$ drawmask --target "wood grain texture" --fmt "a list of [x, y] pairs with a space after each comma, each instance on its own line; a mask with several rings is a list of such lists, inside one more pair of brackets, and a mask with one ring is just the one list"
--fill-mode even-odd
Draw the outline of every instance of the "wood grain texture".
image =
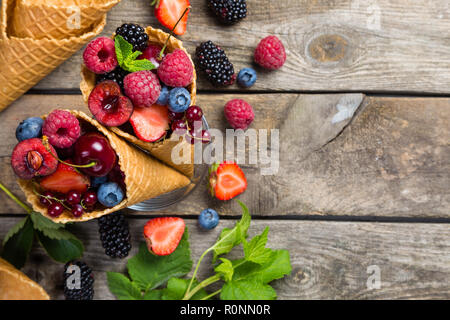
[[[449, 93], [450, 83], [450, 16], [449, 2], [445, 0], [428, 1], [424, 0], [373, 0], [369, 1], [355, 0], [332, 1], [288, 0], [279, 1], [263, 0], [247, 0], [249, 16], [237, 25], [225, 27], [217, 23], [207, 7], [206, 0], [192, 0], [187, 33], [181, 37], [191, 55], [201, 41], [212, 40], [224, 49], [238, 72], [243, 67], [252, 66], [253, 52], [259, 40], [268, 35], [275, 34], [283, 41], [287, 51], [287, 63], [277, 72], [265, 72], [258, 68], [258, 81], [250, 91], [356, 91]], [[111, 35], [117, 27], [126, 22], [132, 22], [160, 27], [148, 2], [140, 0], [128, 0], [122, 2], [110, 11], [104, 35]], [[35, 87], [39, 89], [79, 89], [81, 51]], [[214, 89], [200, 76], [198, 88], [202, 90]], [[213, 88], [217, 90], [237, 90], [236, 85], [228, 88]]]
[[[249, 182], [249, 188], [238, 198], [247, 204], [256, 215], [274, 216], [283, 215], [334, 215], [396, 217], [434, 217], [449, 218], [450, 209], [450, 98], [438, 98], [363, 97], [359, 94], [304, 95], [286, 94], [231, 95], [210, 94], [198, 96], [199, 104], [205, 111], [210, 126], [224, 132], [227, 127], [223, 114], [223, 105], [231, 98], [240, 97], [250, 102], [256, 110], [256, 117], [251, 129], [278, 129], [280, 141], [278, 171], [275, 175], [262, 175], [261, 169], [268, 166], [261, 164], [242, 164]], [[26, 95], [5, 111], [0, 114], [0, 170], [0, 180], [20, 196], [10, 164], [10, 153], [16, 143], [14, 132], [17, 125], [23, 118], [47, 113], [53, 109], [60, 107], [86, 110], [80, 96]], [[197, 214], [206, 207], [216, 207], [222, 215], [232, 215], [240, 211], [235, 201], [223, 202], [214, 200], [206, 193], [206, 180], [185, 200], [162, 211], [166, 214]], [[0, 193], [1, 213], [21, 213], [20, 208]], [[267, 149], [276, 149], [268, 139]]]
[[[450, 230], [447, 224], [402, 224], [290, 221], [252, 221], [250, 236], [260, 233], [266, 226], [270, 226], [268, 247], [279, 249], [288, 249], [291, 255], [292, 273], [289, 277], [272, 282], [280, 299], [450, 299], [450, 294], [448, 281], [450, 274]], [[83, 259], [93, 268], [95, 276], [95, 299], [110, 299], [114, 298], [107, 288], [105, 271], [125, 272], [126, 261], [112, 259], [105, 256], [99, 239], [96, 220], [73, 226], [73, 232], [82, 240], [86, 247]], [[23, 271], [43, 286], [53, 299], [62, 299], [62, 276], [63, 266], [52, 261], [43, 252], [42, 248], [34, 248], [29, 261]], [[210, 232], [201, 231], [195, 220], [188, 220], [193, 261], [196, 263], [201, 253], [214, 243], [221, 228], [232, 226], [233, 220], [221, 221], [219, 227]], [[136, 253], [139, 242], [142, 241], [141, 231], [147, 219], [129, 219], [133, 247], [130, 257]], [[367, 268], [374, 265], [380, 267], [381, 289], [368, 289], [366, 284], [369, 276]], [[19, 220], [15, 218], [2, 218], [0, 226], [0, 238]], [[201, 280], [210, 275], [211, 269], [211, 256], [207, 256], [199, 274]], [[234, 252], [236, 259], [241, 254], [238, 250]]]

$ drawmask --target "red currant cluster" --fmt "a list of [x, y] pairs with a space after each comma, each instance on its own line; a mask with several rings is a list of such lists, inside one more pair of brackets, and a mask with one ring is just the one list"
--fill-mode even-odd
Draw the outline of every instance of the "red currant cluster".
[[50, 191], [45, 191], [39, 195], [39, 199], [41, 204], [47, 207], [47, 214], [51, 217], [55, 218], [59, 216], [63, 213], [64, 209], [70, 210], [74, 217], [78, 218], [82, 216], [85, 212], [92, 211], [94, 207], [97, 202], [97, 195], [95, 191], [89, 190], [83, 194], [77, 191], [69, 191], [66, 195], [56, 194]]
[[199, 107], [194, 105], [189, 107], [185, 112], [176, 113], [169, 110], [169, 118], [173, 121], [171, 127], [172, 131], [180, 135], [184, 134], [187, 142], [193, 144], [200, 141], [205, 144], [211, 142], [211, 136], [208, 130], [204, 130], [202, 124], [203, 110]]

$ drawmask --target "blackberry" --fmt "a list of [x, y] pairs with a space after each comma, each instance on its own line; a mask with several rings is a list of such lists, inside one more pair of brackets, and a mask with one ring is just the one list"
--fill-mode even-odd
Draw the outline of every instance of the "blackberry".
[[112, 80], [116, 82], [122, 89], [123, 91], [123, 81], [125, 77], [125, 76], [129, 74], [129, 72], [125, 70], [118, 66], [117, 68], [112, 71], [104, 74], [100, 74], [96, 75], [96, 82], [97, 84], [103, 81], [110, 80]]
[[247, 14], [246, 0], [208, 0], [209, 6], [218, 18], [220, 22], [227, 24], [233, 24], [245, 18]]
[[134, 24], [123, 24], [122, 26], [116, 29], [116, 35], [120, 35], [128, 42], [133, 45], [134, 51], [144, 51], [147, 47], [149, 38], [145, 31], [141, 26]]
[[199, 68], [205, 72], [209, 81], [213, 84], [219, 86], [229, 85], [233, 84], [236, 78], [233, 65], [228, 59], [225, 53], [221, 48], [216, 45], [211, 41], [207, 41], [198, 46], [196, 50], [196, 58]]
[[107, 255], [113, 258], [125, 258], [128, 254], [131, 248], [130, 240], [130, 236], [128, 224], [124, 216], [121, 212], [117, 212], [102, 217], [98, 219], [98, 223], [101, 242], [106, 254]]
[[[93, 286], [94, 282], [94, 278], [91, 270], [84, 262], [80, 261], [71, 261], [66, 264], [64, 268], [64, 293], [66, 300], [92, 300], [94, 295], [94, 290]], [[80, 267], [80, 288], [78, 289], [72, 287], [77, 285], [77, 279], [73, 278], [77, 271], [75, 270], [68, 270], [69, 266], [74, 265]]]

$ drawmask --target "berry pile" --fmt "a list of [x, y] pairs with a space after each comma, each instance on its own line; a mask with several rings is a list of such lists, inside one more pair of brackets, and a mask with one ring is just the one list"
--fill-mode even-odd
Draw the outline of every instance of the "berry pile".
[[170, 110], [169, 117], [173, 120], [171, 128], [173, 132], [179, 135], [184, 135], [187, 142], [191, 144], [194, 144], [201, 141], [202, 143], [206, 144], [211, 141], [211, 137], [209, 131], [203, 129], [202, 124], [203, 110], [199, 107], [194, 105], [187, 108], [185, 112], [177, 113]]
[[131, 248], [130, 240], [130, 236], [128, 224], [124, 216], [121, 212], [118, 212], [101, 217], [98, 219], [98, 223], [101, 242], [106, 254], [107, 255], [113, 258], [123, 258], [127, 257], [129, 252]]
[[196, 50], [196, 57], [199, 68], [205, 72], [208, 79], [213, 85], [220, 86], [224, 86], [233, 84], [236, 78], [233, 65], [228, 59], [224, 51], [219, 47], [211, 41], [207, 41], [198, 46]]
[[[68, 263], [64, 267], [64, 272], [63, 276], [64, 282], [64, 293], [66, 300], [92, 300], [94, 296], [94, 278], [91, 270], [87, 264], [81, 261], [73, 261]], [[80, 288], [77, 290], [76, 285], [77, 279], [72, 279], [76, 271], [77, 273], [76, 267], [79, 267], [80, 275], [81, 279], [79, 279], [80, 283], [79, 284]]]
[[220, 22], [227, 24], [233, 24], [243, 19], [247, 16], [247, 9], [246, 0], [208, 0], [208, 4], [217, 17]]
[[[122, 201], [125, 197], [125, 186], [124, 179], [109, 179], [109, 175], [118, 170], [117, 155], [105, 136], [97, 132], [82, 132], [80, 121], [72, 113], [62, 110], [54, 110], [42, 121], [37, 121], [35, 117], [24, 120], [17, 129], [19, 142], [12, 152], [11, 163], [13, 170], [19, 178], [33, 181], [37, 187], [34, 191], [38, 196], [41, 205], [47, 208], [48, 217], [56, 218], [65, 211], [70, 212], [74, 217], [79, 218], [85, 213], [104, 207], [113, 207]], [[104, 181], [98, 184], [99, 179]], [[29, 139], [22, 140], [25, 137]]]

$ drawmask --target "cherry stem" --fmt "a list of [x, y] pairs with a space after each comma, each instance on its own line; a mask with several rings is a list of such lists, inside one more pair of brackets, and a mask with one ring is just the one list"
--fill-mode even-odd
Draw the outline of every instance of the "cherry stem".
[[0, 189], [2, 190], [12, 199], [19, 205], [24, 209], [28, 212], [27, 213], [31, 214], [33, 211], [31, 208], [19, 199], [13, 194], [11, 193], [7, 187], [5, 187], [1, 182], [0, 185]]
[[48, 146], [49, 142], [48, 143], [48, 138], [45, 136], [43, 136], [43, 144], [46, 150], [59, 162], [74, 168], [88, 168], [93, 167], [98, 164], [97, 163], [96, 161], [93, 161], [85, 165], [77, 165], [66, 162], [60, 159], [54, 154], [52, 152]]
[[176, 28], [178, 24], [191, 7], [192, 6], [188, 6], [184, 11], [183, 13], [174, 26], [171, 31], [165, 42], [165, 43], [159, 54], [158, 59], [158, 60], [162, 60], [162, 57], [167, 46], [170, 38], [173, 36], [173, 33]]

